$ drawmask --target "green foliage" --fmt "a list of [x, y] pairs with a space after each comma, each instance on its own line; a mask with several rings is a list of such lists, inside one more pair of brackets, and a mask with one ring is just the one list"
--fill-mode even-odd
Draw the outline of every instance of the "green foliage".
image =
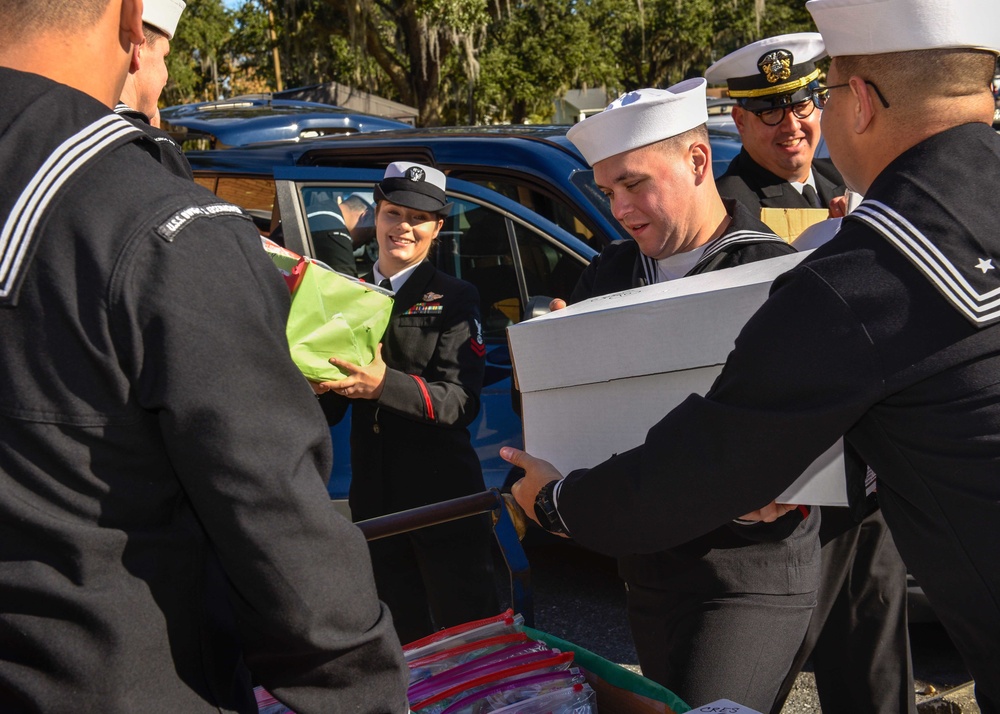
[[716, 9], [715, 30], [712, 52], [708, 58], [708, 64], [751, 42], [772, 36], [796, 32], [816, 31], [810, 15], [805, 8], [805, 3], [774, 0], [770, 0], [765, 4], [761, 3], [760, 14], [756, 13], [756, 0], [732, 0], [719, 4]]
[[189, 0], [168, 60], [171, 76], [164, 103], [199, 100], [238, 93], [276, 89], [274, 52], [277, 48], [284, 88], [336, 81], [419, 108], [421, 124], [443, 123], [549, 121], [557, 98], [570, 88], [604, 87], [610, 96], [643, 86], [665, 86], [702, 73], [711, 62], [746, 43], [773, 35], [814, 29], [802, 0], [243, 0], [234, 11], [225, 11], [220, 0]]
[[222, 0], [187, 0], [187, 5], [171, 44], [171, 52], [166, 59], [170, 78], [160, 101], [163, 106], [194, 101], [214, 99], [223, 94], [226, 79], [231, 73], [224, 49], [234, 33], [233, 16], [223, 7]]
[[420, 19], [428, 18], [435, 26], [449, 29], [454, 32], [462, 34], [474, 33], [485, 25], [489, 19], [486, 3], [479, 0], [424, 0], [413, 3], [416, 16]]
[[280, 53], [283, 85], [285, 89], [319, 83], [335, 79], [351, 84], [348, 80], [359, 67], [356, 56], [348, 40], [346, 19], [334, 4], [323, 0], [288, 0], [273, 3], [278, 32], [278, 45]]
[[346, 14], [354, 46], [372, 57], [391, 82], [398, 100], [418, 109], [420, 122], [425, 125], [442, 123], [449, 80], [441, 74], [444, 66], [460, 67], [463, 74], [474, 81], [478, 74], [478, 55], [489, 19], [487, 0], [356, 0], [346, 3]]
[[233, 76], [230, 85], [230, 96], [246, 93], [250, 93], [251, 88], [258, 88], [269, 91], [274, 89], [274, 68], [267, 10], [265, 4], [259, 0], [246, 0], [233, 11], [234, 31], [227, 46], [230, 62], [233, 69]]
[[582, 10], [587, 8], [560, 0], [535, 0], [516, 4], [507, 15], [494, 21], [488, 30], [476, 92], [480, 116], [487, 121], [520, 123], [527, 119], [537, 122], [551, 119], [554, 98], [569, 89], [583, 85], [594, 86], [613, 84], [617, 81], [614, 56], [594, 34], [592, 22]]

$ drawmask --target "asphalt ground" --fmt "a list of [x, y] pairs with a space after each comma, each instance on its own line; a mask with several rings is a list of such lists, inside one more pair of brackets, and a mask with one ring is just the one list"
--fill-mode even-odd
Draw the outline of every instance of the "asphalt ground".
[[[624, 590], [613, 560], [569, 544], [547, 540], [539, 542], [530, 537], [524, 547], [530, 565], [536, 628], [574, 643], [618, 664], [638, 672], [637, 659], [626, 620]], [[937, 623], [910, 624], [911, 645], [918, 705], [921, 711], [930, 711], [932, 703], [951, 690], [958, 691], [970, 682], [970, 678], [948, 636]], [[821, 712], [813, 675], [807, 662], [781, 714], [815, 714]], [[498, 580], [508, 605], [510, 598], [503, 561], [498, 562]], [[979, 711], [972, 705], [944, 710], [969, 714]]]

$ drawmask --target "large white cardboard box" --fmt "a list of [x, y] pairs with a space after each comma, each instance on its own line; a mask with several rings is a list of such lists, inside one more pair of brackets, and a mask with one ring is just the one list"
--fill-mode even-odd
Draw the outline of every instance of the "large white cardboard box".
[[[800, 253], [599, 297], [509, 327], [508, 332], [516, 384], [520, 391], [525, 449], [534, 456], [550, 461], [564, 475], [577, 468], [590, 467], [642, 443], [649, 428], [692, 393], [705, 394], [719, 374], [741, 328], [764, 301], [775, 277], [795, 266], [808, 253]], [[836, 443], [776, 500], [780, 502], [813, 505], [847, 505], [842, 443]]]

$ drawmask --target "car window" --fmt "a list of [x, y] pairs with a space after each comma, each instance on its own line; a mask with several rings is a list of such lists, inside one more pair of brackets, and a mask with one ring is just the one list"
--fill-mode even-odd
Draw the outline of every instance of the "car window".
[[[594, 232], [582, 222], [576, 212], [563, 202], [508, 177], [479, 180], [472, 176], [473, 182], [495, 191], [534, 211], [588, 243], [593, 242]], [[452, 174], [461, 174], [453, 170]]]
[[[525, 225], [489, 207], [457, 198], [449, 218], [440, 234], [435, 259], [439, 268], [474, 284], [480, 292], [484, 334], [488, 339], [504, 341], [507, 327], [521, 320], [525, 304], [523, 298], [529, 299], [536, 296], [568, 298], [585, 266], [585, 262], [564, 248]], [[523, 272], [525, 292], [519, 280], [511, 247], [511, 234], [517, 247], [517, 259]]]
[[[452, 208], [428, 257], [441, 271], [475, 284], [480, 293], [484, 332], [487, 338], [505, 339], [504, 329], [520, 319], [520, 292], [504, 216], [489, 208], [467, 200], [454, 199]], [[371, 204], [374, 200], [371, 186], [319, 185], [300, 186], [300, 194], [316, 258], [343, 272], [350, 272], [327, 256], [333, 242], [349, 235], [353, 243], [354, 274], [361, 276], [370, 274], [379, 254], [374, 227], [374, 209], [356, 223], [352, 221], [349, 206], [360, 199]]]
[[505, 216], [488, 207], [466, 200], [456, 199], [449, 217], [439, 236], [435, 262], [440, 269], [475, 285], [480, 293], [481, 307], [484, 335], [487, 339], [505, 339], [506, 327], [519, 321], [521, 310], [521, 295]]
[[377, 246], [374, 236], [373, 191], [371, 186], [345, 186], [308, 185], [300, 187], [300, 192], [314, 253], [313, 257], [326, 263], [338, 271], [357, 276], [369, 274], [377, 257]]
[[[585, 265], [583, 261], [560, 246], [490, 206], [459, 198], [452, 198], [452, 208], [428, 257], [440, 270], [474, 284], [480, 294], [484, 336], [491, 342], [505, 342], [505, 328], [521, 320], [525, 298], [518, 275], [511, 243], [511, 232], [522, 263], [527, 296], [568, 297]], [[362, 276], [369, 274], [378, 255], [373, 216], [364, 227], [365, 235], [359, 235], [358, 225], [350, 226], [341, 207], [360, 197], [372, 201], [371, 186], [303, 185], [299, 189], [316, 257], [322, 260], [321, 243], [335, 234], [343, 235], [346, 229], [354, 240], [355, 274]]]
[[529, 298], [539, 296], [568, 299], [586, 266], [580, 258], [558, 245], [554, 244], [525, 226], [513, 221], [519, 256], [525, 278]]
[[199, 176], [195, 179], [197, 183], [210, 189], [221, 199], [245, 209], [252, 217], [257, 228], [266, 236], [270, 233], [275, 197], [275, 185], [273, 179], [267, 178], [221, 176]]
[[[505, 196], [546, 218], [600, 252], [606, 243], [605, 237], [595, 235], [594, 231], [581, 218], [580, 212], [563, 199], [542, 191], [535, 186], [512, 176], [486, 176], [470, 171], [452, 169], [448, 175], [464, 179], [490, 189]], [[593, 182], [593, 172], [589, 170], [575, 171], [570, 180], [583, 190], [589, 200], [608, 218], [611, 225], [617, 225], [610, 213], [610, 207], [606, 199]]]
[[[586, 265], [581, 259], [535, 230], [487, 206], [456, 198], [450, 215], [438, 237], [435, 259], [438, 268], [473, 284], [479, 290], [484, 336], [491, 341], [506, 341], [506, 328], [520, 321], [525, 307], [524, 298], [530, 299], [537, 296], [568, 298]], [[517, 267], [511, 249], [511, 235], [516, 246], [524, 279], [524, 288], [518, 278]]]
[[274, 181], [269, 178], [259, 178], [218, 176], [215, 191], [216, 195], [222, 199], [250, 210], [266, 211], [269, 215], [273, 208], [275, 196], [275, 188]]

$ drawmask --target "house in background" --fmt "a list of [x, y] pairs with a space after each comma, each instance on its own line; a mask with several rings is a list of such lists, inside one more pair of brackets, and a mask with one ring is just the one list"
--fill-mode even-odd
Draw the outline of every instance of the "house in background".
[[578, 89], [568, 90], [562, 97], [555, 100], [555, 112], [553, 120], [553, 124], [575, 124], [591, 115], [603, 111], [610, 101], [607, 90], [603, 88], [595, 88], [591, 89]]

